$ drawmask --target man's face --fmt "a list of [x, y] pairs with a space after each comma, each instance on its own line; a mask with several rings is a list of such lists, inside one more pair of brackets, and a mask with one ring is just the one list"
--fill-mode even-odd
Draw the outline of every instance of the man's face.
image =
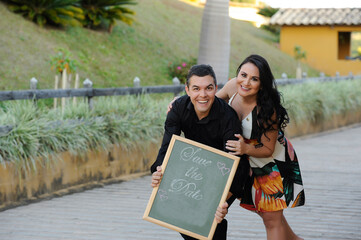
[[199, 119], [201, 119], [208, 116], [210, 110], [214, 101], [217, 88], [215, 85], [213, 77], [209, 75], [201, 77], [194, 75], [189, 79], [189, 88], [187, 85], [185, 88], [186, 92], [190, 98], [194, 106], [195, 111]]

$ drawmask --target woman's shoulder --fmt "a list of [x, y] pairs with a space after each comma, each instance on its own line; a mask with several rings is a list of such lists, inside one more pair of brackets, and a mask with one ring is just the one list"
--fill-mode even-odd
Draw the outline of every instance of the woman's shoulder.
[[233, 88], [237, 85], [236, 80], [236, 78], [233, 78], [226, 82], [225, 86], [224, 84], [224, 87], [229, 88]]
[[222, 88], [217, 94], [217, 96], [225, 100], [226, 101], [228, 101], [237, 91], [236, 84], [237, 86], [236, 79], [237, 78], [233, 78], [226, 82], [224, 86]]

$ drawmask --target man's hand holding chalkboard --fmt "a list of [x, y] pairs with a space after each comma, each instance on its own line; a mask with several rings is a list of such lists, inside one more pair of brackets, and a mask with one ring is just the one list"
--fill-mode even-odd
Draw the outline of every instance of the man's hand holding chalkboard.
[[152, 180], [151, 185], [153, 188], [159, 186], [161, 180], [163, 175], [162, 173], [162, 169], [161, 166], [157, 166], [157, 171], [155, 171], [152, 175]]

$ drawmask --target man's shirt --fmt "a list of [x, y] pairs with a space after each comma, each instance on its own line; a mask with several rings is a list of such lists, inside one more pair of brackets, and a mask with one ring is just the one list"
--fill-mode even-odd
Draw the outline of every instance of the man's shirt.
[[179, 98], [173, 103], [171, 111], [168, 114], [165, 123], [165, 129], [162, 144], [155, 162], [151, 168], [151, 172], [156, 171], [156, 167], [162, 164], [171, 139], [173, 134], [180, 135], [183, 131], [185, 138], [216, 148], [220, 150], [226, 151], [225, 144], [227, 140], [238, 140], [233, 134], [241, 134], [242, 132], [241, 124], [235, 111], [224, 101], [216, 97], [213, 103], [208, 116], [200, 120], [198, 118], [194, 109], [194, 107], [189, 97], [186, 95]]
[[[227, 140], [239, 140], [233, 134], [242, 134], [242, 127], [237, 115], [233, 108], [228, 105], [225, 101], [216, 97], [213, 103], [208, 116], [200, 120], [198, 119], [192, 103], [189, 96], [186, 95], [179, 98], [173, 103], [172, 108], [168, 114], [165, 123], [165, 129], [162, 144], [156, 160], [151, 167], [151, 173], [155, 172], [157, 166], [161, 166], [173, 134], [180, 135], [183, 131], [185, 138], [222, 150], [228, 152], [225, 148]], [[245, 158], [241, 158], [230, 191], [238, 197], [240, 198], [244, 183], [249, 173], [249, 161]]]

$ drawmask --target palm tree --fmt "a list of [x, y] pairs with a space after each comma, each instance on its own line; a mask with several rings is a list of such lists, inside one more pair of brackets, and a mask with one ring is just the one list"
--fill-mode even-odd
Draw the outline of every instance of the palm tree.
[[202, 25], [198, 57], [198, 64], [210, 64], [214, 69], [219, 83], [224, 83], [228, 81], [229, 69], [230, 47], [230, 29], [229, 6], [229, 0], [207, 0], [204, 9], [202, 21]]

